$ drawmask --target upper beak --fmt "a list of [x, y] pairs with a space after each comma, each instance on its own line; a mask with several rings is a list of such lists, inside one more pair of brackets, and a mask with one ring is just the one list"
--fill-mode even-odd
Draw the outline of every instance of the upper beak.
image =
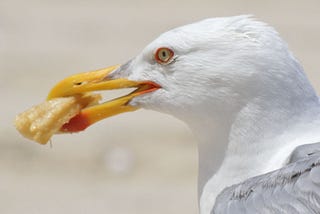
[[48, 100], [59, 97], [73, 96], [74, 95], [93, 91], [108, 90], [126, 88], [137, 88], [136, 90], [129, 94], [101, 104], [91, 106], [83, 109], [78, 115], [73, 118], [66, 124], [62, 127], [62, 131], [69, 132], [74, 132], [83, 130], [90, 125], [98, 121], [111, 116], [125, 112], [134, 111], [138, 109], [138, 107], [130, 106], [129, 103], [131, 99], [137, 96], [154, 91], [160, 88], [159, 84], [149, 81], [134, 81], [123, 78], [115, 79], [110, 78], [109, 74], [117, 69], [122, 68], [118, 66], [113, 66], [104, 69], [72, 75], [61, 81], [52, 88], [47, 98]]

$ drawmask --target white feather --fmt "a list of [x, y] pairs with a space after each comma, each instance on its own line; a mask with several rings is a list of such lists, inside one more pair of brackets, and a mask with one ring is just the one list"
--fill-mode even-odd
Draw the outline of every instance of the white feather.
[[[284, 165], [291, 152], [296, 146], [306, 143], [312, 143], [320, 140], [319, 116], [320, 112], [319, 100], [303, 71], [301, 66], [289, 51], [286, 44], [274, 29], [263, 23], [255, 20], [249, 16], [235, 16], [237, 17], [207, 19], [196, 23], [177, 28], [163, 34], [144, 49], [128, 66], [126, 74], [129, 79], [136, 80], [151, 80], [161, 85], [162, 89], [155, 92], [138, 97], [131, 101], [130, 105], [139, 105], [143, 107], [171, 114], [187, 123], [199, 139], [199, 185], [200, 207], [202, 214], [208, 214], [214, 205], [217, 195], [226, 187], [257, 175], [279, 168]], [[175, 60], [167, 65], [159, 65], [154, 59], [154, 53], [160, 47], [170, 47], [175, 53]]]

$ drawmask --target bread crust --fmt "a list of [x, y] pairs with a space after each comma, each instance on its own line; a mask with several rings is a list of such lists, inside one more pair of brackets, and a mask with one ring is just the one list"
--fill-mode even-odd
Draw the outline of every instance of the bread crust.
[[84, 108], [91, 105], [97, 104], [101, 98], [101, 96], [96, 94], [85, 94], [81, 95], [67, 97], [55, 98], [44, 102], [35, 106], [16, 116], [15, 122], [15, 126], [18, 131], [25, 137], [29, 139], [37, 142], [41, 144], [46, 144], [54, 134], [59, 133], [60, 128], [72, 118], [78, 114]]

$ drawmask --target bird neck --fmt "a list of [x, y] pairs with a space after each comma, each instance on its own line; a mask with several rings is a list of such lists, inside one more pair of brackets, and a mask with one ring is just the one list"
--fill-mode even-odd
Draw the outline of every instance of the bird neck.
[[[236, 110], [216, 113], [208, 113], [203, 117], [198, 116], [199, 120], [190, 125], [198, 139], [199, 165], [199, 178], [198, 183], [201, 213], [209, 213], [212, 208], [219, 193], [226, 187], [238, 183], [247, 179], [279, 168], [285, 164], [292, 150], [298, 145], [307, 142], [303, 141], [298, 141], [292, 143], [293, 139], [297, 139], [298, 135], [288, 136], [285, 138], [281, 138], [286, 131], [299, 125], [308, 123], [315, 119], [313, 115], [320, 115], [319, 99], [315, 95], [312, 99], [300, 100], [301, 102], [292, 103], [292, 101], [287, 102], [282, 99], [275, 100], [261, 99], [253, 99]], [[206, 115], [214, 115], [211, 119]]]

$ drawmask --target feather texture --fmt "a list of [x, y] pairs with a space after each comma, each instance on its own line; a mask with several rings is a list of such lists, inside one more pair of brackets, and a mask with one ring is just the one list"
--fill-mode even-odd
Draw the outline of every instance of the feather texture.
[[235, 214], [266, 213], [299, 214], [303, 213], [314, 214], [320, 213], [320, 143], [299, 146], [293, 153], [291, 159], [288, 165], [278, 170], [265, 174], [251, 178], [239, 184], [233, 185], [222, 191], [217, 198], [215, 205], [211, 213], [214, 214]]

